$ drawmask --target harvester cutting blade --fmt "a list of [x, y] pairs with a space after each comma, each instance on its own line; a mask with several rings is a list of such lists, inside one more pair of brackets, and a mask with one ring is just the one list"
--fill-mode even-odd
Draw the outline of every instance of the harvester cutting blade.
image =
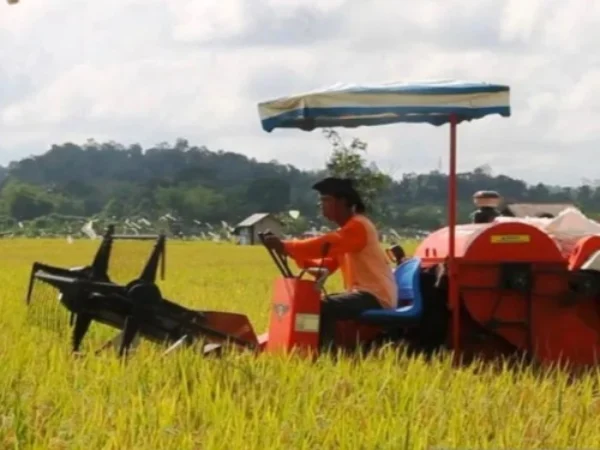
[[169, 347], [167, 349], [163, 354], [164, 356], [171, 354], [171, 353], [185, 345], [189, 345], [193, 342], [190, 339], [189, 335], [184, 335], [182, 337]]
[[128, 316], [125, 321], [121, 342], [119, 350], [119, 356], [124, 356], [129, 350], [136, 336], [140, 329], [140, 324], [136, 317], [132, 316]]
[[[94, 257], [91, 265], [67, 269], [39, 262], [33, 262], [25, 301], [29, 308], [30, 314], [37, 325], [54, 330], [54, 326], [49, 326], [49, 319], [55, 323], [60, 323], [62, 318], [57, 309], [56, 299], [61, 303], [64, 295], [57, 283], [47, 282], [52, 278], [63, 281], [67, 284], [79, 280], [88, 280], [109, 281], [108, 268], [112, 245], [112, 235], [114, 231], [114, 226], [109, 226]], [[43, 304], [31, 306], [33, 296], [36, 286], [36, 281], [43, 281], [47, 286], [55, 288], [51, 291], [52, 300], [44, 299]], [[69, 326], [74, 326], [77, 320], [76, 313], [71, 311], [69, 319]], [[42, 316], [39, 315], [42, 310]]]
[[90, 315], [83, 313], [76, 316], [73, 331], [72, 343], [74, 352], [79, 352], [80, 346], [82, 341], [90, 326], [93, 319]]
[[31, 304], [30, 297], [34, 279], [59, 290], [58, 302], [72, 314], [73, 330], [72, 338], [73, 350], [78, 353], [83, 339], [94, 321], [122, 331], [118, 337], [112, 340], [113, 345], [118, 341], [118, 353], [125, 356], [139, 337], [160, 344], [173, 344], [177, 347], [183, 344], [192, 344], [200, 340], [219, 345], [230, 343], [246, 348], [254, 349], [258, 348], [258, 340], [247, 317], [239, 314], [224, 312], [203, 312], [186, 308], [163, 297], [155, 281], [165, 249], [165, 236], [159, 236], [139, 276], [125, 285], [116, 284], [107, 276], [111, 251], [112, 233], [106, 233], [92, 265], [76, 269], [64, 269], [40, 263], [34, 263], [28, 293], [27, 304]]
[[[143, 266], [151, 263], [151, 267], [146, 267], [151, 271], [142, 275], [141, 278], [148, 280], [150, 275], [153, 282], [156, 278], [160, 270], [160, 280], [165, 280], [166, 264], [166, 237], [164, 234], [150, 235], [123, 235], [115, 234], [110, 238], [115, 242], [120, 241], [124, 243], [123, 246], [114, 246], [113, 257], [119, 265], [113, 264], [109, 270], [109, 274], [112, 280], [119, 283], [125, 283], [134, 278], [138, 277], [140, 272], [143, 272]], [[153, 253], [155, 260], [148, 260], [146, 255], [148, 251]], [[142, 268], [136, 259], [143, 254]], [[150, 250], [148, 247], [148, 243], [153, 245]]]
[[[59, 309], [61, 305], [69, 311], [68, 325], [73, 328], [72, 341], [74, 350], [78, 351], [81, 341], [89, 328], [91, 321], [89, 315], [84, 318], [78, 319], [78, 304], [77, 300], [85, 296], [90, 287], [89, 282], [95, 282], [94, 289], [104, 292], [117, 285], [111, 282], [108, 272], [114, 238], [114, 226], [110, 225], [106, 231], [91, 264], [79, 267], [69, 268], [63, 268], [39, 262], [33, 262], [25, 301], [28, 306], [29, 316], [34, 319], [34, 323], [48, 329], [56, 330], [55, 325], [63, 321]], [[46, 295], [43, 301], [31, 303], [33, 299], [40, 290], [41, 284], [46, 287]]]

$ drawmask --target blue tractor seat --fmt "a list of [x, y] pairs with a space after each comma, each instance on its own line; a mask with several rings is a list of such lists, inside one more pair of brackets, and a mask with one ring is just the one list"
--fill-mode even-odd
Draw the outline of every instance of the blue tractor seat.
[[413, 257], [402, 262], [394, 271], [394, 276], [398, 291], [398, 304], [403, 305], [407, 300], [409, 304], [405, 306], [400, 306], [395, 309], [384, 309], [370, 310], [366, 311], [360, 315], [358, 320], [363, 323], [367, 323], [377, 325], [409, 325], [419, 320], [423, 310], [423, 305], [420, 282], [420, 274], [421, 262], [420, 258]]

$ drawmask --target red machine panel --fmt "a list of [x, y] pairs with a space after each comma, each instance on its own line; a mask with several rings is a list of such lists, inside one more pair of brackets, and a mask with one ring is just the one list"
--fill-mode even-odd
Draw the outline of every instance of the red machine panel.
[[[577, 364], [593, 364], [600, 351], [600, 319], [598, 315], [598, 300], [590, 298], [570, 305], [565, 301], [572, 295], [569, 290], [570, 273], [566, 261], [554, 239], [538, 227], [515, 221], [492, 224], [471, 237], [463, 252], [458, 264], [458, 280], [460, 295], [469, 314], [481, 325], [523, 350], [530, 349], [539, 361], [552, 362], [563, 358]], [[524, 277], [530, 277], [530, 287], [520, 290], [517, 285], [524, 282]], [[519, 266], [513, 263], [526, 263]]]
[[318, 352], [319, 343], [320, 292], [316, 287], [315, 282], [311, 280], [290, 278], [278, 278], [275, 282], [270, 321], [270, 325], [266, 347], [266, 351], [288, 351], [293, 349], [304, 354]]
[[[536, 249], [536, 258], [543, 261], [554, 258], [560, 251], [553, 239], [538, 227], [521, 222], [514, 221], [483, 224], [476, 224], [456, 225], [455, 230], [455, 257], [460, 258], [465, 258], [481, 260], [492, 260], [501, 261], [506, 258], [519, 260], [526, 259], [532, 255], [521, 254], [525, 244]], [[449, 228], [445, 227], [434, 232], [424, 239], [415, 252], [415, 256], [426, 260], [435, 259], [442, 260], [448, 256]]]
[[579, 239], [569, 255], [568, 259], [569, 269], [574, 270], [580, 268], [596, 251], [600, 250], [600, 236], [596, 235], [591, 235]]
[[480, 261], [515, 262], [519, 261], [534, 262], [564, 261], [560, 249], [552, 237], [538, 227], [521, 222], [514, 222], [501, 222], [489, 224], [470, 237], [465, 243], [462, 256], [465, 260]]
[[[457, 281], [461, 302], [471, 318], [482, 328], [522, 350], [531, 352], [536, 359], [542, 362], [554, 362], [566, 360], [579, 365], [595, 364], [600, 354], [600, 298], [576, 298], [569, 286], [573, 274], [570, 269], [576, 269], [587, 257], [600, 248], [600, 237], [583, 237], [567, 260], [560, 242], [538, 227], [519, 221], [503, 221], [494, 223], [461, 225], [456, 227], [456, 245]], [[418, 247], [416, 254], [427, 264], [443, 262], [448, 254], [448, 227], [433, 233]], [[462, 325], [460, 340], [463, 348], [473, 347], [476, 343], [473, 326]], [[499, 341], [489, 338], [485, 353], [501, 353]]]
[[[414, 255], [424, 260], [442, 260], [448, 256], [448, 237], [449, 229], [446, 227], [436, 231], [427, 236], [417, 248]], [[467, 224], [465, 225], [457, 225], [455, 228], [455, 253], [456, 257], [461, 257], [464, 253], [472, 238], [490, 226], [487, 224]]]

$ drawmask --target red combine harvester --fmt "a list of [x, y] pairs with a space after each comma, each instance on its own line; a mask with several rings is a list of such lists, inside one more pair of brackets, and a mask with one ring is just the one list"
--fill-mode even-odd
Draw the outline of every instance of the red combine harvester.
[[[422, 122], [438, 125], [450, 123], [449, 225], [427, 236], [410, 257], [398, 245], [387, 252], [395, 264], [394, 275], [398, 288], [398, 309], [366, 311], [357, 321], [338, 323], [336, 345], [349, 349], [392, 341], [401, 341], [416, 349], [426, 351], [449, 347], [456, 356], [479, 356], [522, 355], [541, 363], [567, 362], [577, 366], [593, 365], [600, 350], [600, 232], [580, 230], [578, 235], [567, 239], [532, 221], [492, 217], [487, 223], [456, 224], [456, 129], [458, 123], [491, 114], [510, 115], [509, 87], [480, 83], [442, 82], [375, 86], [338, 86], [325, 91], [277, 100], [259, 105], [264, 130], [270, 131], [277, 127], [310, 130], [318, 127], [374, 125], [397, 122]], [[323, 285], [329, 274], [321, 267], [304, 270], [294, 276], [283, 256], [269, 250], [282, 275], [274, 282], [269, 331], [258, 337], [246, 316], [229, 312], [191, 310], [164, 298], [154, 282], [165, 244], [164, 236], [160, 236], [139, 277], [123, 287], [111, 281], [107, 271], [114, 232], [108, 229], [92, 265], [81, 268], [63, 269], [36, 262], [33, 267], [27, 303], [37, 279], [60, 290], [59, 302], [72, 314], [73, 350], [77, 351], [91, 322], [95, 321], [122, 330], [115, 340], [122, 355], [130, 348], [136, 336], [171, 345], [167, 351], [202, 342], [204, 353], [211, 353], [228, 343], [257, 352], [285, 352], [293, 350], [306, 354], [318, 355], [320, 310]]]
[[[538, 226], [515, 220], [479, 224], [457, 225], [456, 202], [456, 133], [458, 124], [491, 115], [510, 116], [509, 87], [477, 82], [444, 81], [440, 82], [408, 84], [402, 83], [372, 86], [340, 85], [321, 91], [260, 103], [259, 108], [263, 129], [269, 133], [276, 128], [292, 128], [309, 131], [319, 128], [373, 126], [396, 123], [427, 123], [438, 126], [450, 124], [450, 141], [448, 199], [448, 226], [431, 234], [419, 246], [411, 258], [404, 258], [401, 250], [395, 273], [401, 307], [396, 310], [366, 312], [357, 323], [347, 325], [340, 333], [338, 344], [350, 344], [359, 330], [363, 330], [361, 339], [368, 339], [364, 326], [412, 342], [415, 346], [427, 349], [448, 346], [458, 356], [471, 354], [495, 356], [518, 353], [543, 363], [563, 361], [576, 365], [595, 365], [600, 347], [600, 236], [590, 232], [565, 251], [558, 239]], [[318, 303], [312, 300], [303, 305], [303, 295], [294, 292], [288, 283], [288, 305], [276, 308], [316, 315]], [[273, 312], [268, 348], [277, 347], [273, 339], [292, 334], [280, 328], [294, 323], [293, 317], [278, 323], [278, 315]], [[275, 304], [283, 303], [284, 282], [276, 284]], [[289, 338], [280, 345], [289, 346], [294, 344]], [[311, 290], [305, 282], [302, 290]]]
[[[427, 352], [441, 348], [453, 348], [452, 343], [457, 341], [464, 356], [490, 358], [520, 354], [541, 363], [567, 362], [577, 366], [595, 365], [600, 351], [600, 236], [594, 235], [581, 237], [570, 253], [565, 255], [556, 239], [537, 226], [516, 221], [456, 226], [456, 281], [460, 298], [458, 315], [451, 309], [448, 301], [448, 227], [432, 233], [417, 248], [414, 255], [400, 260], [394, 272], [399, 292], [399, 299], [404, 305], [395, 310], [376, 310], [367, 312], [357, 321], [340, 323], [336, 344], [346, 348], [381, 340], [403, 340], [416, 350]], [[317, 282], [293, 276], [286, 270], [275, 284], [269, 334], [266, 343], [266, 351], [297, 348], [317, 353], [319, 340], [318, 327], [321, 285], [326, 271]], [[283, 261], [282, 257], [273, 255], [276, 260]]]

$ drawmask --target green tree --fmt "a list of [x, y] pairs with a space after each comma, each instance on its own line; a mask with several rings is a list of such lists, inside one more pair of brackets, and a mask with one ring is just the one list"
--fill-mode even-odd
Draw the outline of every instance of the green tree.
[[20, 221], [33, 219], [37, 217], [49, 214], [53, 211], [54, 206], [49, 195], [40, 188], [35, 186], [17, 182], [12, 182], [5, 186], [2, 192], [2, 196], [8, 211], [13, 218]]
[[366, 153], [368, 145], [367, 143], [357, 138], [353, 139], [350, 144], [346, 144], [337, 132], [331, 129], [324, 129], [323, 133], [332, 145], [332, 154], [326, 165], [326, 169], [329, 175], [338, 177], [351, 178], [355, 181], [357, 189], [371, 214], [376, 217], [384, 215], [385, 211], [384, 202], [381, 201], [381, 195], [392, 185], [392, 180], [386, 175], [382, 173], [374, 163], [369, 164], [363, 155]]
[[290, 200], [290, 184], [285, 179], [273, 177], [267, 178], [259, 178], [249, 183], [246, 195], [249, 202], [256, 207], [256, 211], [272, 213], [279, 213], [283, 211], [288, 207]]
[[[212, 151], [203, 146], [194, 146], [184, 139], [178, 139], [172, 144], [164, 143], [145, 149], [136, 144], [127, 146], [114, 142], [99, 142], [92, 140], [80, 144], [68, 143], [52, 145], [46, 153], [12, 162], [5, 168], [0, 167], [0, 216], [8, 217], [6, 222], [0, 221], [0, 233], [22, 220], [25, 230], [48, 226], [63, 230], [71, 223], [75, 230], [81, 228], [81, 220], [75, 216], [97, 216], [112, 220], [135, 216], [143, 217], [153, 222], [168, 211], [177, 216], [186, 227], [195, 220], [217, 224], [222, 220], [234, 224], [258, 210], [286, 214], [287, 209], [299, 210], [301, 219], [290, 222], [288, 229], [296, 233], [321, 224], [320, 212], [311, 186], [326, 174], [355, 178], [371, 214], [379, 226], [430, 229], [446, 224], [447, 175], [439, 170], [426, 173], [407, 173], [397, 180], [392, 180], [367, 161], [367, 144], [358, 138], [345, 143], [336, 131], [324, 130], [324, 136], [331, 142], [333, 150], [326, 168], [316, 171], [304, 171], [276, 161], [258, 161], [238, 153], [222, 150]], [[600, 210], [600, 181], [584, 180], [580, 186], [564, 187], [540, 183], [529, 185], [525, 182], [493, 171], [490, 166], [480, 166], [469, 172], [459, 173], [457, 179], [458, 208], [460, 221], [468, 221], [473, 208], [472, 194], [481, 189], [496, 190], [509, 202], [544, 203], [576, 203], [589, 217], [596, 217]]]

